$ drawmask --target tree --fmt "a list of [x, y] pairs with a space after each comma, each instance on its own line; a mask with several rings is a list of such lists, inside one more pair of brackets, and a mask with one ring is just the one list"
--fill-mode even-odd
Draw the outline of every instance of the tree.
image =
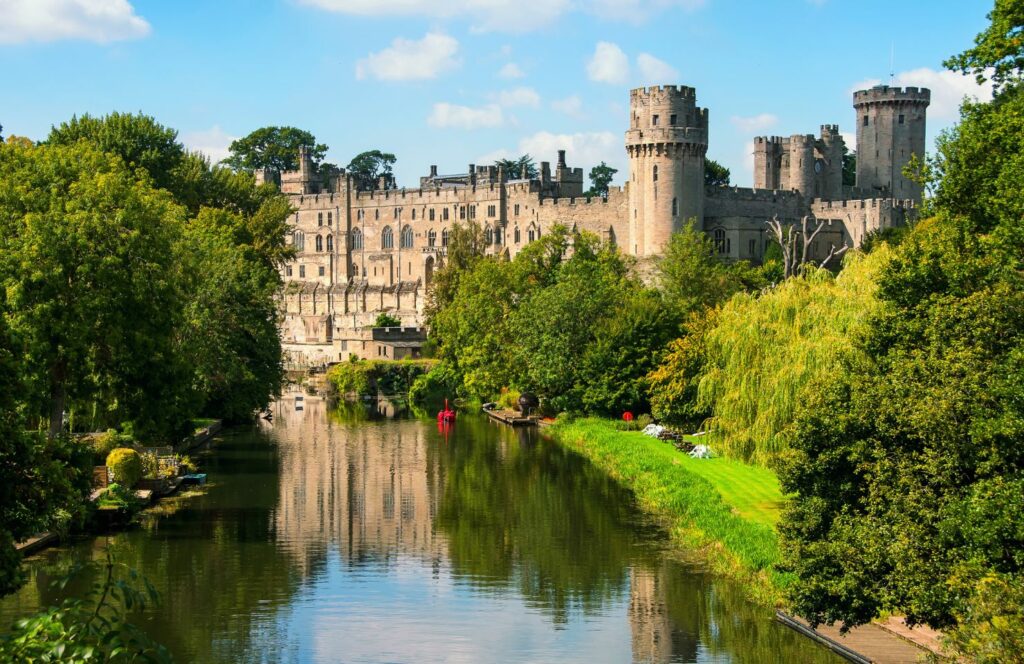
[[468, 220], [466, 224], [455, 222], [450, 229], [448, 245], [445, 252], [444, 263], [435, 273], [428, 289], [425, 312], [428, 326], [432, 326], [432, 322], [437, 313], [454, 302], [462, 276], [470, 271], [485, 254], [487, 246], [482, 226], [474, 220]]
[[394, 154], [381, 152], [380, 150], [371, 150], [355, 156], [347, 166], [347, 170], [352, 176], [358, 191], [370, 191], [380, 188], [380, 178], [385, 178], [385, 189], [392, 189], [395, 185], [392, 168], [397, 159]]
[[591, 182], [591, 186], [587, 194], [589, 196], [607, 197], [610, 185], [614, 176], [619, 170], [607, 165], [603, 160], [599, 165], [592, 168], [589, 174], [589, 178]]
[[706, 186], [728, 186], [730, 183], [731, 171], [712, 159], [705, 159], [704, 182]]
[[524, 168], [525, 170], [525, 179], [534, 179], [538, 177], [538, 169], [532, 157], [528, 154], [525, 154], [516, 159], [507, 158], [495, 160], [494, 166], [503, 169], [506, 179], [511, 180], [523, 179]]
[[115, 112], [103, 117], [94, 117], [87, 114], [53, 128], [45, 143], [56, 146], [70, 146], [84, 140], [100, 151], [117, 155], [133, 170], [145, 169], [157, 188], [173, 189], [174, 173], [185, 157], [184, 147], [177, 141], [177, 132], [158, 123], [154, 118], [141, 114], [127, 114]]
[[855, 151], [849, 150], [844, 143], [842, 158], [842, 185], [851, 187], [856, 186], [856, 171], [857, 155]]
[[174, 238], [180, 236], [183, 213], [166, 192], [157, 191], [144, 179], [139, 178], [116, 156], [100, 153], [84, 142], [73, 146], [9, 147], [0, 148], [0, 281], [9, 296], [8, 323], [24, 345], [25, 366], [32, 403], [48, 421], [51, 438], [60, 433], [65, 409], [72, 400], [91, 402], [98, 399], [119, 409], [127, 420], [137, 420], [139, 430], [167, 429], [178, 414], [174, 406], [181, 383], [173, 377], [180, 368], [174, 356], [174, 335], [182, 307]]
[[[817, 219], [812, 220], [807, 216], [802, 217], [799, 230], [795, 224], [783, 225], [776, 214], [772, 219], [765, 222], [775, 242], [781, 249], [782, 254], [783, 276], [787, 278], [801, 273], [806, 266], [813, 263], [808, 255], [816, 237], [826, 227], [826, 221]], [[835, 258], [843, 254], [850, 248], [845, 244], [840, 249], [832, 245], [829, 254], [816, 266], [824, 268]]]
[[1021, 74], [1024, 69], [1024, 41], [1020, 38], [1024, 27], [1024, 3], [1019, 0], [995, 0], [994, 8], [987, 16], [990, 22], [986, 30], [976, 36], [974, 47], [945, 61], [944, 66], [952, 70], [974, 75], [979, 85], [991, 78], [996, 93], [1015, 87], [1021, 82]]
[[397, 317], [391, 315], [385, 312], [381, 312], [376, 318], [373, 327], [381, 327], [386, 328], [401, 327], [401, 320]]
[[739, 270], [724, 263], [715, 256], [713, 243], [707, 234], [695, 229], [693, 219], [682, 230], [672, 235], [668, 246], [657, 264], [657, 284], [666, 305], [676, 311], [680, 318], [684, 318], [707, 307], [712, 307], [724, 301], [745, 287]]
[[314, 135], [310, 132], [289, 126], [270, 126], [257, 129], [244, 137], [233, 141], [229, 148], [230, 156], [222, 162], [237, 171], [252, 172], [258, 169], [268, 169], [278, 173], [298, 170], [300, 149], [305, 148], [315, 169], [319, 169], [328, 149], [327, 145], [317, 143]]

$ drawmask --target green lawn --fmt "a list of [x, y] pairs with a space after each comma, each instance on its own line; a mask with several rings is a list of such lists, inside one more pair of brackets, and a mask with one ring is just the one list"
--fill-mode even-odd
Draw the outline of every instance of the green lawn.
[[610, 420], [589, 418], [555, 424], [550, 430], [557, 440], [587, 457], [633, 492], [642, 508], [667, 520], [674, 538], [682, 547], [706, 549], [709, 561], [716, 570], [749, 582], [754, 597], [776, 604], [780, 597], [779, 591], [789, 580], [774, 568], [780, 560], [779, 542], [775, 528], [784, 500], [776, 476], [769, 470], [726, 459], [693, 459], [668, 444], [637, 432], [618, 431]]

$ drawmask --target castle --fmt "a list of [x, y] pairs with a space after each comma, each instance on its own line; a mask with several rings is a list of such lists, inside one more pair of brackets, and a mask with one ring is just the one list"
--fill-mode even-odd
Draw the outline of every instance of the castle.
[[[759, 137], [754, 140], [754, 188], [704, 185], [704, 166], [708, 143], [708, 110], [697, 106], [696, 90], [682, 86], [658, 86], [630, 91], [630, 126], [624, 139], [631, 169], [624, 187], [611, 187], [606, 197], [585, 197], [583, 169], [567, 167], [565, 151], [559, 151], [555, 166], [542, 161], [537, 178], [472, 164], [465, 173], [442, 175], [434, 165], [415, 189], [381, 187], [370, 191], [358, 191], [351, 176], [343, 172], [322, 179], [307, 154], [301, 153], [299, 170], [280, 174], [279, 185], [296, 210], [291, 223], [296, 259], [283, 268], [284, 290], [280, 301], [282, 341], [288, 365], [295, 368], [325, 364], [355, 357], [393, 357], [396, 348], [375, 342], [369, 328], [378, 314], [386, 311], [411, 327], [419, 326], [432, 274], [444, 263], [451, 224], [473, 220], [483, 226], [489, 253], [510, 257], [556, 225], [589, 232], [641, 259], [661, 254], [672, 235], [691, 219], [712, 238], [715, 250], [723, 259], [760, 262], [771, 241], [765, 221], [774, 218], [791, 225], [807, 217], [824, 225], [810, 248], [811, 259], [822, 260], [835, 247], [858, 246], [869, 232], [902, 225], [913, 216], [922, 194], [920, 186], [902, 173], [911, 157], [925, 155], [925, 122], [931, 93], [927, 89], [880, 86], [853, 93], [857, 132], [856, 187], [842, 184], [844, 141], [836, 125], [822, 125], [819, 136]], [[258, 182], [277, 175], [257, 172]]]

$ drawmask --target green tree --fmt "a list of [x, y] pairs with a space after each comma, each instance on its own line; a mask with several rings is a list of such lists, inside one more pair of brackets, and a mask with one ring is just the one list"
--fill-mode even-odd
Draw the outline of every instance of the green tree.
[[979, 85], [991, 78], [997, 93], [1017, 86], [1021, 81], [1021, 74], [1024, 69], [1024, 41], [1021, 36], [1024, 25], [1024, 3], [1020, 0], [995, 0], [994, 8], [987, 16], [990, 22], [989, 26], [975, 38], [975, 46], [962, 53], [943, 62], [947, 68], [967, 74], [974, 74]]
[[730, 170], [712, 159], [705, 159], [704, 182], [706, 186], [729, 186], [731, 177]]
[[382, 311], [376, 318], [373, 327], [381, 327], [388, 328], [401, 327], [401, 320], [397, 317]]
[[698, 388], [708, 350], [706, 344], [707, 335], [713, 330], [717, 319], [718, 309], [708, 308], [691, 314], [683, 326], [683, 335], [668, 344], [663, 361], [648, 373], [646, 380], [652, 414], [657, 418], [668, 422], [693, 428], [699, 427], [711, 413], [710, 409], [698, 404]]
[[619, 170], [607, 165], [603, 160], [599, 165], [592, 168], [588, 176], [591, 182], [591, 186], [586, 195], [598, 197], [607, 197], [609, 188], [614, 176]]
[[353, 178], [356, 188], [361, 191], [370, 191], [380, 188], [380, 178], [385, 178], [385, 189], [392, 189], [395, 185], [393, 173], [393, 165], [398, 161], [394, 154], [381, 152], [380, 150], [371, 150], [359, 154], [353, 158], [347, 167], [347, 171]]
[[137, 420], [140, 429], [166, 430], [177, 413], [174, 405], [180, 385], [173, 341], [182, 303], [174, 240], [181, 234], [182, 212], [164, 192], [157, 191], [125, 167], [119, 157], [103, 154], [84, 143], [69, 147], [47, 146], [36, 148], [9, 146], [0, 149], [0, 280], [9, 296], [8, 322], [24, 345], [25, 363], [32, 403], [48, 421], [51, 438], [61, 431], [64, 411], [72, 400], [89, 402], [99, 398], [120, 410], [127, 420]]
[[856, 152], [849, 149], [844, 144], [842, 158], [842, 185], [851, 187], [856, 186], [856, 170], [857, 156]]
[[506, 179], [513, 180], [522, 179], [524, 168], [525, 170], [527, 179], [534, 179], [538, 177], [538, 169], [532, 157], [528, 154], [525, 154], [515, 159], [509, 158], [499, 159], [494, 162], [495, 167], [502, 168], [504, 172]]
[[716, 258], [713, 244], [708, 235], [694, 228], [694, 220], [690, 220], [682, 230], [672, 235], [668, 246], [657, 264], [657, 283], [666, 304], [683, 317], [725, 301], [733, 294], [743, 289], [742, 269], [735, 269]]
[[428, 325], [432, 326], [432, 322], [438, 312], [451, 304], [455, 299], [462, 276], [471, 270], [485, 254], [486, 247], [484, 231], [482, 226], [474, 220], [470, 220], [465, 223], [454, 222], [449, 231], [449, 239], [442, 265], [434, 274], [427, 292], [426, 315]]
[[327, 145], [317, 143], [314, 135], [307, 131], [289, 126], [270, 126], [257, 129], [244, 137], [234, 140], [229, 147], [230, 155], [222, 163], [236, 170], [251, 173], [258, 169], [269, 169], [278, 173], [298, 170], [300, 149], [305, 148], [315, 168], [319, 169], [328, 149]]

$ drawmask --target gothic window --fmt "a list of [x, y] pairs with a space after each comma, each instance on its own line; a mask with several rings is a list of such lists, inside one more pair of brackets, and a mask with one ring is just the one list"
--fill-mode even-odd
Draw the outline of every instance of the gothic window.
[[459, 209], [459, 215], [460, 220], [465, 220], [466, 218], [466, 206], [460, 206]]
[[485, 230], [484, 236], [485, 244], [489, 245], [493, 243], [493, 238], [494, 234], [492, 229], [488, 226]]
[[315, 242], [317, 252], [323, 252], [323, 237], [317, 234]]
[[449, 210], [446, 206], [443, 210], [442, 218], [445, 222], [449, 220]]
[[328, 226], [332, 226], [333, 222], [333, 213], [328, 211], [327, 216], [327, 224]]
[[323, 226], [323, 213], [319, 211], [318, 216], [318, 226]]
[[296, 251], [300, 252], [304, 250], [304, 235], [301, 231], [297, 231], [293, 233], [293, 245]]
[[653, 181], [656, 182], [658, 181], [658, 167], [656, 164], [653, 168]]
[[476, 205], [473, 205], [469, 206], [469, 219], [475, 219], [476, 217]]
[[714, 239], [714, 245], [718, 254], [725, 254], [727, 251], [727, 241], [724, 229], [719, 228], [715, 230], [713, 235]]
[[520, 206], [519, 204], [515, 204], [514, 207], [514, 213], [517, 217], [520, 213]]
[[351, 239], [350, 244], [352, 249], [363, 249], [363, 238], [360, 229], [356, 228], [351, 231]]
[[521, 235], [520, 230], [518, 226], [516, 226], [514, 230], [514, 242], [518, 245], [521, 241]]
[[428, 247], [434, 247], [436, 243], [436, 231], [432, 229], [428, 232], [427, 239], [428, 243]]
[[442, 247], [447, 247], [449, 240], [449, 232], [447, 229], [443, 229], [441, 237], [441, 243]]
[[435, 210], [436, 209], [432, 208], [429, 211], [429, 221], [435, 221]]
[[299, 268], [299, 277], [301, 278], [305, 278], [305, 265], [300, 265]]
[[674, 216], [678, 216], [678, 202], [677, 198], [673, 198], [672, 203], [672, 215]]
[[381, 249], [392, 249], [394, 245], [393, 242], [393, 232], [390, 226], [385, 226], [382, 232], [381, 239]]
[[333, 236], [329, 234], [326, 238], [326, 248], [328, 252], [334, 251], [333, 250]]
[[531, 226], [528, 230], [528, 242], [532, 242], [534, 241], [536, 236], [535, 229]]
[[503, 240], [502, 237], [501, 227], [495, 227], [494, 232], [494, 245], [501, 245]]
[[413, 241], [414, 237], [412, 229], [410, 226], [406, 225], [403, 229], [401, 234], [400, 243], [401, 248], [411, 248], [413, 245]]
[[293, 269], [291, 265], [287, 265], [289, 266], [286, 266], [286, 276], [291, 277], [293, 273]]

